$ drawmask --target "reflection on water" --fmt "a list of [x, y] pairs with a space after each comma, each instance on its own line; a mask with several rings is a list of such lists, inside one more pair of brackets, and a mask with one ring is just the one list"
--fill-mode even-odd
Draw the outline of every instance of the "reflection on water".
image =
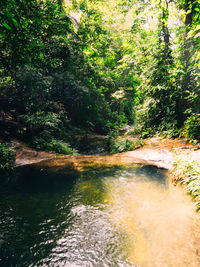
[[127, 233], [128, 253], [130, 261], [139, 266], [181, 266], [200, 266], [200, 259], [199, 255], [200, 249], [200, 232], [197, 214], [195, 214], [189, 197], [183, 194], [182, 190], [171, 185], [166, 188], [154, 181], [145, 181], [130, 179], [122, 176], [117, 180], [106, 180], [108, 191], [108, 197], [110, 205], [110, 212], [113, 223], [119, 231]]
[[56, 174], [35, 169], [24, 168], [20, 175], [21, 177], [16, 186], [1, 194], [0, 199], [0, 266], [44, 266], [94, 267], [114, 266], [124, 267], [132, 266], [151, 267], [200, 266], [200, 228], [198, 215], [194, 211], [194, 207], [189, 197], [184, 194], [181, 189], [168, 184], [165, 176], [154, 167], [138, 165], [130, 168], [114, 167], [97, 169], [93, 168], [87, 172], [68, 173], [66, 169]]

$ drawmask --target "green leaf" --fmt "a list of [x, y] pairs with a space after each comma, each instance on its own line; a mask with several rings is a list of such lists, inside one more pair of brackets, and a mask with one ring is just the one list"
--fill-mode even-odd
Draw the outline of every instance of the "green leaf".
[[15, 26], [17, 27], [18, 25], [18, 23], [13, 17], [12, 20]]
[[9, 30], [13, 30], [12, 29], [8, 24], [4, 23], [3, 22], [3, 26]]
[[6, 79], [8, 83], [11, 79], [11, 78], [9, 75]]
[[0, 32], [0, 37], [5, 38], [7, 36], [5, 34], [1, 33]]
[[200, 25], [197, 25], [195, 29], [195, 31], [196, 31], [200, 30]]

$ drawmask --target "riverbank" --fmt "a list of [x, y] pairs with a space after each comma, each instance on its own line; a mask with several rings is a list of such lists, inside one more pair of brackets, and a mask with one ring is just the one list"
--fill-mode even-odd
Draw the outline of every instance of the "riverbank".
[[200, 169], [198, 163], [200, 160], [200, 149], [199, 145], [193, 145], [182, 139], [162, 139], [159, 137], [151, 138], [144, 140], [144, 146], [135, 150], [111, 155], [67, 155], [52, 153], [41, 151], [36, 151], [17, 141], [13, 141], [12, 144], [16, 151], [16, 160], [15, 165], [16, 167], [26, 165], [37, 164], [40, 169], [47, 168], [56, 171], [62, 170], [62, 169], [67, 167], [74, 170], [83, 171], [88, 168], [105, 166], [107, 167], [115, 165], [120, 166], [130, 165], [139, 163], [145, 165], [150, 165], [154, 166], [162, 171], [168, 172], [170, 175], [170, 180], [175, 186], [178, 182], [184, 184], [186, 191], [190, 193], [193, 198], [198, 210], [200, 209], [200, 183], [199, 179], [200, 175]]
[[118, 153], [114, 155], [103, 155], [105, 156], [97, 155], [78, 155], [72, 156], [41, 151], [38, 151], [31, 149], [25, 144], [15, 140], [11, 142], [12, 147], [16, 150], [16, 159], [15, 166], [20, 166], [38, 163], [43, 161], [52, 160], [57, 161], [57, 164], [62, 161], [68, 162], [67, 161], [76, 163], [80, 158], [84, 158], [84, 159], [89, 161], [96, 158], [101, 162], [101, 158], [117, 159], [124, 164], [133, 162], [142, 160], [142, 161], [171, 171], [173, 169], [174, 157], [176, 155], [181, 155], [186, 158], [190, 158], [191, 157], [195, 160], [200, 160], [200, 150], [198, 145], [189, 144], [186, 140], [182, 139], [162, 139], [159, 137], [154, 138], [144, 139], [144, 146], [140, 148], [128, 152]]

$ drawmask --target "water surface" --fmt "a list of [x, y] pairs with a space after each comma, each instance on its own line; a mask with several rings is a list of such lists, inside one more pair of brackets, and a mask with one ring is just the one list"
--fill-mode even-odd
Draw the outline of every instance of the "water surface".
[[19, 173], [18, 182], [11, 187], [3, 190], [0, 197], [0, 266], [67, 266], [71, 267], [138, 266], [144, 267], [191, 266], [200, 266], [200, 230], [199, 217], [195, 212], [190, 197], [185, 194], [182, 189], [173, 186], [168, 183], [166, 177], [154, 167], [137, 164], [131, 167], [121, 167], [117, 166], [101, 168], [92, 168], [82, 172], [65, 169], [58, 172], [49, 171], [31, 167], [22, 168]]

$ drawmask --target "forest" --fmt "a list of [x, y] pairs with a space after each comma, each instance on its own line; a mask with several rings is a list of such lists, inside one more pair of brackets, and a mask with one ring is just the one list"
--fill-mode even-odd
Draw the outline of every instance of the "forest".
[[128, 125], [132, 128], [132, 133], [144, 138], [158, 134], [169, 137], [183, 137], [195, 143], [200, 141], [200, 0], [61, 0], [2, 0], [0, 15], [0, 54], [1, 62], [0, 71], [1, 75], [0, 84], [0, 132], [1, 140], [0, 147], [1, 169], [9, 168], [13, 160], [13, 151], [5, 144], [13, 137], [28, 143], [33, 148], [67, 154], [74, 154], [73, 146], [74, 138], [78, 135], [89, 133], [113, 136], [117, 136], [120, 129]]
[[99, 267], [139, 267], [200, 266], [200, 0], [0, 0], [0, 266]]

